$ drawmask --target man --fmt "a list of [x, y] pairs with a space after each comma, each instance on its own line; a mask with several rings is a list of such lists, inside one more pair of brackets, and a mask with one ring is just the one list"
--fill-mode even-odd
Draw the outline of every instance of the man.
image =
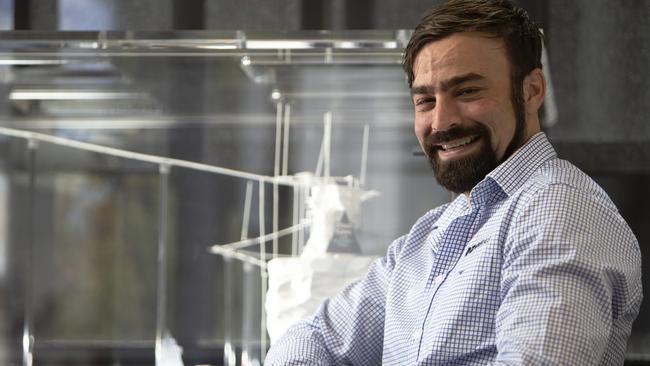
[[545, 96], [545, 80], [541, 68], [542, 35], [522, 10], [506, 0], [452, 0], [431, 8], [416, 28], [405, 52], [404, 64], [415, 108], [415, 133], [441, 185], [460, 194], [453, 202], [433, 210], [417, 221], [411, 231], [391, 244], [385, 257], [374, 263], [364, 278], [321, 306], [315, 315], [290, 329], [268, 353], [266, 365], [418, 365], [622, 365], [627, 341], [642, 298], [639, 243], [602, 189], [576, 167], [558, 158], [540, 127], [538, 112]]

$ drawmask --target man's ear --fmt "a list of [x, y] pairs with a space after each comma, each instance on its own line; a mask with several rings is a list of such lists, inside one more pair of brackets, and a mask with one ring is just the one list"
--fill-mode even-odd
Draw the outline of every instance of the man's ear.
[[523, 95], [525, 108], [527, 114], [537, 114], [539, 109], [543, 103], [546, 92], [546, 81], [543, 72], [540, 68], [536, 68], [529, 73], [524, 79], [523, 88]]

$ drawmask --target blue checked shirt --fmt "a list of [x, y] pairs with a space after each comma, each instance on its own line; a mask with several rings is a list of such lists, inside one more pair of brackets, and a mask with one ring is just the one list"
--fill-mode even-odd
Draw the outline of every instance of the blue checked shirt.
[[570, 163], [559, 159], [543, 133], [539, 133], [473, 188], [468, 198], [462, 194], [451, 203], [434, 209], [418, 220], [409, 233], [393, 242], [386, 255], [373, 264], [364, 279], [349, 286], [340, 294], [322, 304], [316, 314], [291, 328], [269, 351], [265, 365], [622, 365], [627, 341], [642, 298], [640, 252], [636, 239], [605, 192], [593, 181]]

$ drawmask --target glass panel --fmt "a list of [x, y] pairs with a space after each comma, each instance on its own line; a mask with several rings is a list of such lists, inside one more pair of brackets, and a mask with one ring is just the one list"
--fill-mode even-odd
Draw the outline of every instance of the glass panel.
[[[382, 214], [419, 201], [408, 202], [392, 196], [405, 186], [405, 176], [429, 172], [421, 159], [412, 157], [411, 108], [400, 66], [400, 33], [388, 32], [278, 34], [183, 32], [177, 33], [113, 32], [7, 33], [0, 34], [3, 90], [7, 97], [0, 105], [0, 126], [93, 144], [92, 151], [83, 150], [89, 146], [61, 146], [58, 141], [40, 141], [36, 153], [35, 233], [33, 277], [34, 361], [52, 364], [89, 363], [153, 363], [157, 311], [163, 308], [166, 333], [182, 347], [185, 363], [260, 363], [267, 340], [262, 338], [262, 269], [256, 265], [209, 253], [210, 248], [296, 225], [295, 208], [304, 203], [304, 193], [284, 184], [264, 183], [263, 226], [260, 221], [259, 177], [321, 171], [337, 177], [364, 175], [364, 187], [390, 193], [371, 200], [363, 206], [362, 227], [355, 235], [364, 254], [379, 254], [429, 206], [420, 202], [421, 210], [389, 218]], [[24, 206], [28, 200], [27, 147], [24, 136], [2, 137], [7, 154], [2, 154], [8, 201], [3, 212], [13, 212], [6, 222], [10, 239], [5, 247], [11, 258], [4, 287], [21, 294], [25, 287], [21, 270], [29, 229]], [[95, 149], [95, 145], [202, 164], [200, 169], [172, 164], [169, 179], [167, 230], [166, 305], [157, 307], [160, 182], [157, 161], [145, 162]], [[6, 361], [21, 362], [21, 338], [24, 304], [5, 302], [1, 314], [14, 327], [3, 331]], [[297, 233], [266, 242], [267, 254], [287, 255], [302, 248], [309, 228]], [[212, 166], [250, 173], [252, 178], [233, 177], [201, 169]], [[323, 160], [322, 146], [326, 128], [331, 134], [329, 159]], [[258, 244], [240, 250], [247, 258], [261, 259]], [[433, 186], [433, 203], [447, 201], [447, 194]], [[248, 216], [244, 217], [247, 183], [251, 182]], [[364, 128], [368, 128], [367, 159], [363, 158]]]

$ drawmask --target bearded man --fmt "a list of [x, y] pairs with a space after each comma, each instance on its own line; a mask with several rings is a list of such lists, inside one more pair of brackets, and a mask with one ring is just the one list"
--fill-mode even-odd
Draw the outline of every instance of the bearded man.
[[415, 109], [415, 134], [432, 167], [439, 184], [460, 195], [453, 201], [430, 211], [417, 221], [409, 233], [393, 242], [385, 256], [373, 263], [366, 276], [326, 302], [309, 318], [289, 329], [268, 353], [266, 365], [623, 365], [627, 340], [642, 300], [640, 252], [638, 242], [610, 199], [594, 181], [570, 163], [559, 159], [544, 133], [540, 131], [539, 110], [544, 100], [546, 85], [541, 63], [542, 34], [521, 8], [506, 0], [449, 0], [431, 8], [417, 26], [405, 51], [404, 66]]

